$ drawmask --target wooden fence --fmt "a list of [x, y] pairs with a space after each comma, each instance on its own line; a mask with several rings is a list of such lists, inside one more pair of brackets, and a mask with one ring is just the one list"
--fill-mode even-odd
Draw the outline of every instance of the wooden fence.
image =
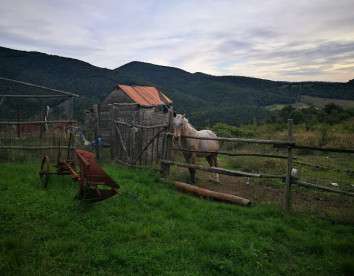
[[[292, 175], [293, 164], [294, 160], [293, 153], [293, 149], [301, 149], [345, 153], [354, 153], [354, 149], [335, 149], [304, 146], [300, 146], [296, 145], [293, 136], [293, 119], [288, 119], [288, 141], [250, 139], [236, 138], [227, 138], [219, 137], [215, 138], [209, 137], [183, 136], [189, 138], [205, 140], [211, 140], [233, 142], [252, 143], [273, 145], [273, 147], [280, 148], [287, 148], [287, 156], [270, 155], [260, 154], [245, 154], [251, 156], [258, 156], [274, 158], [280, 158], [287, 159], [286, 171], [285, 175], [280, 175], [260, 174], [243, 172], [216, 167], [208, 167], [200, 165], [190, 164], [171, 160], [171, 151], [173, 150], [188, 151], [189, 150], [172, 148], [172, 141], [173, 133], [171, 127], [169, 133], [167, 133], [168, 138], [167, 141], [166, 151], [164, 154], [164, 160], [161, 160], [161, 171], [164, 177], [168, 177], [170, 173], [170, 166], [175, 165], [181, 167], [190, 168], [210, 172], [233, 176], [242, 177], [265, 178], [273, 178], [282, 179], [285, 183], [283, 210], [284, 212], [288, 212], [291, 206], [291, 194], [292, 184], [296, 184], [305, 187], [319, 189], [325, 191], [339, 194], [353, 197], [354, 193], [330, 188], [302, 181], [296, 177]], [[218, 152], [218, 154], [223, 154], [231, 156], [238, 156], [242, 154], [235, 154], [222, 152]]]
[[[40, 90], [45, 90], [56, 94], [29, 94], [25, 95], [11, 94], [0, 94], [1, 101], [0, 106], [4, 104], [6, 98], [15, 98], [19, 100], [21, 99], [42, 98], [46, 99], [53, 98], [66, 98], [68, 101], [68, 120], [46, 120], [46, 116], [43, 114], [42, 119], [38, 120], [34, 119], [36, 117], [29, 118], [25, 121], [22, 117], [20, 120], [20, 113], [19, 106], [16, 107], [16, 119], [0, 118], [0, 150], [38, 150], [59, 149], [58, 145], [52, 145], [53, 139], [50, 137], [45, 138], [48, 127], [53, 125], [53, 128], [61, 126], [66, 127], [77, 125], [77, 121], [73, 120], [73, 98], [79, 95], [34, 84], [11, 79], [0, 77], [0, 80], [29, 87], [36, 88]], [[38, 134], [35, 139], [29, 139], [27, 134]], [[41, 110], [33, 111], [34, 115], [38, 115], [42, 113]], [[74, 147], [74, 139], [70, 141], [72, 150]], [[8, 114], [0, 114], [1, 115], [5, 116]], [[61, 148], [65, 148], [65, 146], [61, 146]], [[21, 144], [22, 141], [25, 144]]]

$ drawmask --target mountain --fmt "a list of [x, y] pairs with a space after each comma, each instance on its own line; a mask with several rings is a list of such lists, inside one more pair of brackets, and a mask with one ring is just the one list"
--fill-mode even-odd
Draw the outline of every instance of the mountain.
[[[301, 95], [307, 95], [319, 97], [354, 100], [354, 80], [346, 83], [306, 82], [278, 82], [254, 78], [237, 76], [213, 76], [201, 73], [190, 73], [177, 68], [169, 67], [134, 61], [113, 70], [100, 68], [78, 60], [34, 52], [19, 51], [0, 47], [0, 77], [13, 79], [75, 93], [81, 96], [74, 101], [76, 119], [83, 120], [83, 110], [93, 104], [98, 103], [108, 94], [115, 85], [120, 84], [155, 86], [173, 100], [175, 109], [179, 113], [186, 113], [186, 115], [195, 126], [201, 127], [208, 124], [213, 125], [218, 122], [222, 122], [232, 125], [247, 123], [264, 118], [270, 113], [265, 107], [274, 104], [291, 104], [296, 102]], [[22, 93], [32, 89], [6, 82], [0, 80], [0, 94]], [[43, 100], [31, 99], [31, 105], [26, 104], [21, 107], [25, 114], [33, 111], [33, 107], [37, 110], [43, 109]], [[6, 111], [1, 111], [14, 116], [14, 105], [19, 104], [9, 99], [5, 102], [12, 107]], [[53, 105], [59, 100], [52, 100]], [[28, 110], [30, 105], [32, 110]]]
[[354, 100], [354, 85], [353, 81], [346, 83], [304, 82], [293, 83], [289, 82], [278, 82], [248, 77], [234, 76], [213, 76], [201, 73], [191, 73], [175, 68], [139, 62], [132, 62], [114, 70], [116, 71], [128, 73], [150, 82], [166, 93], [168, 96], [174, 100], [176, 110], [180, 113], [186, 113], [193, 123], [198, 126], [213, 125], [218, 122], [223, 122], [232, 125], [238, 125], [242, 123], [252, 123], [253, 119], [259, 120], [267, 116], [269, 112], [265, 107], [270, 105], [279, 104], [293, 104], [303, 95], [307, 95], [317, 97]]

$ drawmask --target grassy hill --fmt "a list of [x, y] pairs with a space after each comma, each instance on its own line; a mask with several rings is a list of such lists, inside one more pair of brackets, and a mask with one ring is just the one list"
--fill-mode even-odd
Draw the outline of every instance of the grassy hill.
[[[254, 119], [260, 120], [268, 116], [270, 111], [264, 107], [279, 104], [294, 104], [302, 95], [325, 98], [354, 100], [354, 81], [342, 83], [308, 82], [292, 83], [279, 82], [240, 76], [213, 76], [201, 73], [190, 73], [177, 68], [156, 65], [133, 61], [114, 70], [99, 68], [78, 60], [34, 52], [19, 51], [0, 47], [0, 76], [32, 83], [79, 94], [81, 98], [75, 99], [75, 117], [81, 120], [83, 119], [83, 110], [93, 104], [100, 102], [111, 90], [116, 84], [141, 85], [152, 85], [158, 88], [174, 101], [175, 110], [180, 113], [186, 113], [192, 123], [196, 126], [214, 125], [219, 122], [235, 125], [251, 123]], [[33, 90], [8, 83], [0, 80], [0, 94], [32, 92]], [[26, 115], [33, 113], [33, 109], [39, 110], [48, 104], [48, 100], [35, 100], [31, 99], [30, 105], [28, 101], [22, 104], [21, 109]], [[13, 107], [20, 102], [7, 99], [6, 104]], [[5, 114], [15, 116], [13, 108], [9, 108]], [[50, 101], [49, 105], [54, 105], [60, 101]]]

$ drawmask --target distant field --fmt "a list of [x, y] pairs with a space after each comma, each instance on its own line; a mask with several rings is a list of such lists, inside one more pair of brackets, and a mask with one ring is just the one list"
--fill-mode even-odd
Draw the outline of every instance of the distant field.
[[315, 106], [322, 107], [330, 103], [334, 103], [345, 108], [354, 107], [354, 102], [353, 100], [349, 100], [335, 99], [323, 98], [307, 96], [301, 96], [300, 99], [300, 101], [305, 103], [307, 104], [311, 104]]
[[[354, 101], [352, 100], [333, 99], [327, 98], [314, 97], [310, 96], [304, 96], [301, 96], [299, 101], [294, 104], [291, 104], [295, 107], [300, 108], [300, 107], [312, 105], [318, 107], [323, 107], [328, 104], [331, 103], [335, 103], [335, 104], [343, 107], [344, 108], [353, 108], [354, 106]], [[273, 111], [280, 110], [287, 105], [282, 104], [279, 104], [275, 105], [271, 105], [266, 107], [268, 110]]]

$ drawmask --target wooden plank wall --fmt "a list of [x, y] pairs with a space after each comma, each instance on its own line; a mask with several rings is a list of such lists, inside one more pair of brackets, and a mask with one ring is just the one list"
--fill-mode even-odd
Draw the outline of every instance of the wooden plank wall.
[[113, 158], [116, 158], [122, 162], [140, 166], [150, 166], [158, 163], [162, 156], [164, 140], [164, 135], [166, 132], [166, 126], [169, 120], [167, 112], [159, 111], [155, 111], [155, 107], [146, 107], [135, 104], [113, 104], [111, 107], [111, 112], [113, 120], [111, 131], [111, 153]]

